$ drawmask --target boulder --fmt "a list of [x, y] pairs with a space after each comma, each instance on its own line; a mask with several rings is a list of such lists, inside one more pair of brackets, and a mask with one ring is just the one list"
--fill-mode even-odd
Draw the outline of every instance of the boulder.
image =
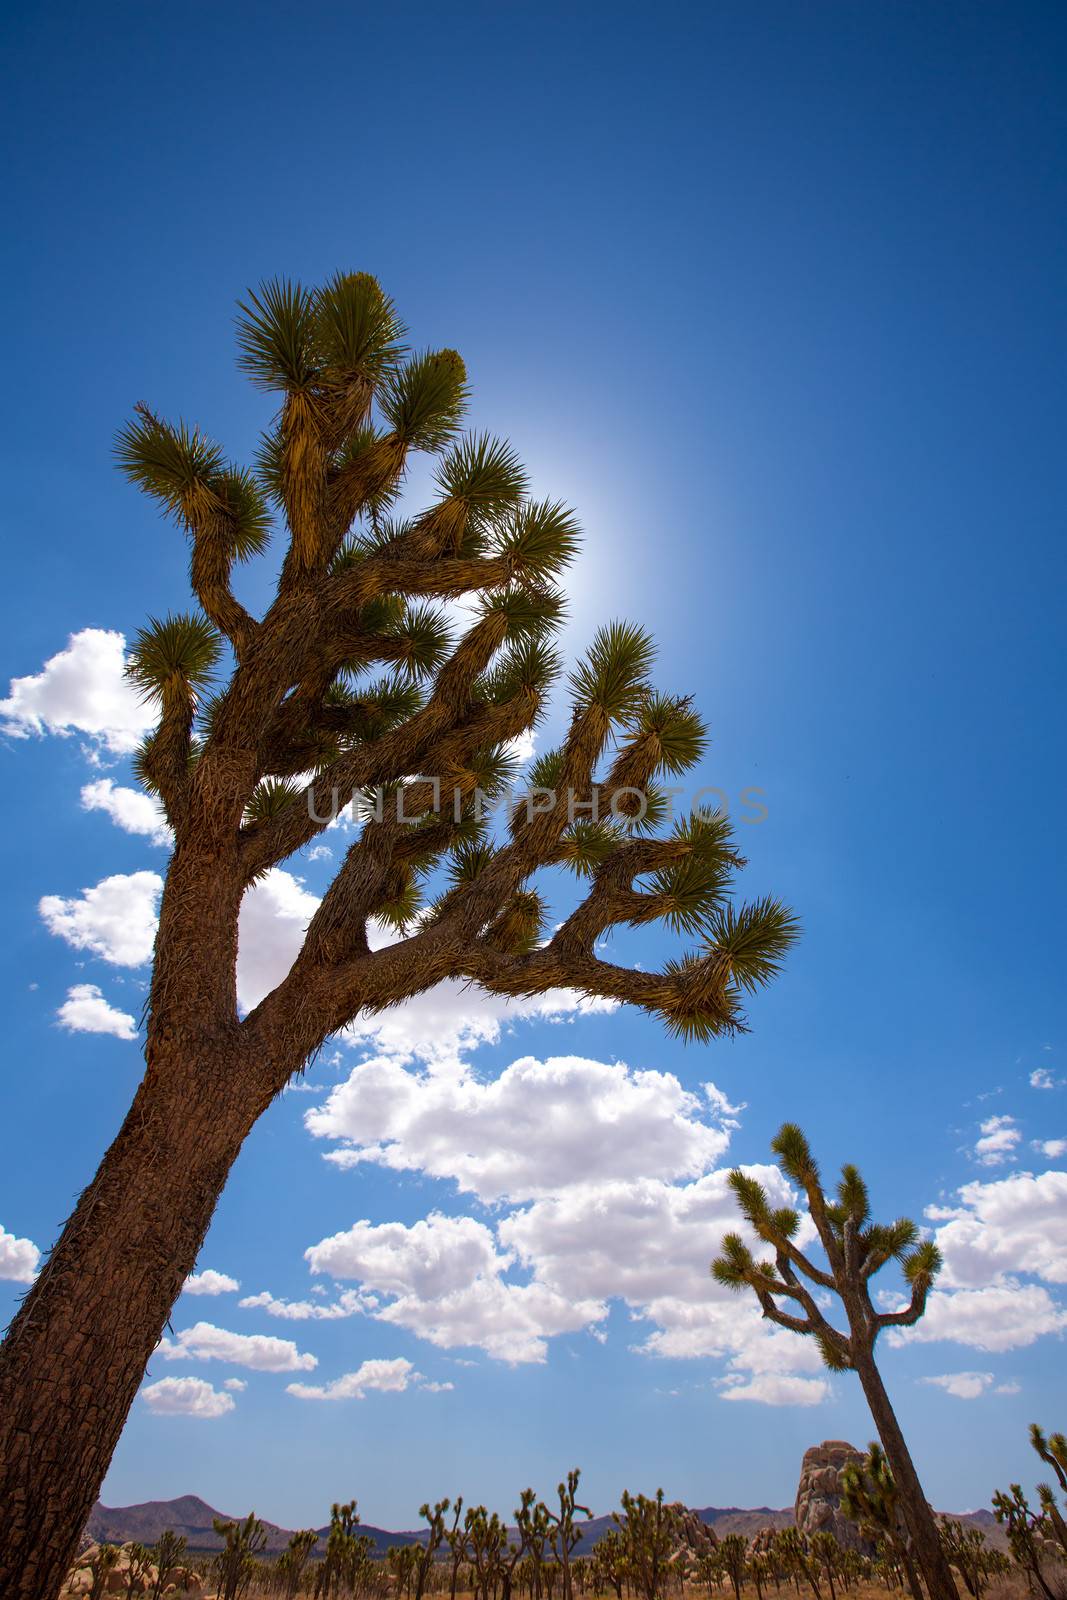
[[825, 1441], [808, 1449], [803, 1458], [795, 1505], [795, 1519], [798, 1530], [805, 1536], [824, 1531], [832, 1534], [842, 1546], [867, 1554], [874, 1554], [874, 1547], [862, 1535], [856, 1525], [843, 1516], [840, 1509], [840, 1473], [849, 1462], [862, 1464], [864, 1453], [845, 1441]]

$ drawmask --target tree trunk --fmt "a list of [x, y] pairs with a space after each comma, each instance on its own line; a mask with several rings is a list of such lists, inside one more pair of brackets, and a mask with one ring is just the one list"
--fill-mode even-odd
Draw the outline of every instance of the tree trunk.
[[949, 1562], [944, 1553], [937, 1527], [888, 1396], [872, 1356], [868, 1354], [856, 1360], [856, 1368], [897, 1487], [901, 1509], [917, 1562], [931, 1600], [960, 1600]]
[[51, 1600], [58, 1594], [150, 1358], [187, 1274], [191, 1272], [231, 1165], [272, 1093], [234, 1036], [211, 1040], [195, 1027], [148, 1047], [148, 1068], [130, 1111], [13, 1322], [0, 1351], [0, 1590], [6, 1600]]

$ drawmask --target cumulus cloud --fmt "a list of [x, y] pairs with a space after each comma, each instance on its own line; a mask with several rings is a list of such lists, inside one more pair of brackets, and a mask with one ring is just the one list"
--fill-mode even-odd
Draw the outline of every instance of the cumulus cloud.
[[223, 1388], [234, 1393], [244, 1392], [248, 1386], [246, 1380], [234, 1377], [224, 1380]]
[[923, 1384], [939, 1387], [952, 1396], [965, 1400], [971, 1400], [981, 1397], [993, 1384], [993, 1374], [986, 1372], [963, 1371], [959, 1372], [921, 1377], [917, 1381]]
[[71, 1032], [106, 1034], [128, 1041], [137, 1038], [137, 1029], [134, 1017], [112, 1006], [106, 999], [98, 986], [86, 983], [73, 986], [68, 991], [66, 999], [57, 1010], [56, 1019], [60, 1027]]
[[192, 1376], [182, 1377], [166, 1377], [141, 1389], [142, 1398], [151, 1411], [157, 1415], [182, 1415], [207, 1419], [219, 1417], [235, 1410], [235, 1403], [231, 1395], [214, 1389], [209, 1382]]
[[727, 1381], [720, 1391], [721, 1399], [733, 1401], [752, 1401], [774, 1406], [813, 1406], [821, 1404], [827, 1397], [830, 1391], [829, 1383], [824, 1379], [777, 1374], [761, 1374], [746, 1382]]
[[320, 900], [303, 887], [301, 880], [283, 869], [273, 868], [244, 896], [239, 917], [239, 947], [237, 977], [239, 1003], [244, 1010], [251, 1010], [287, 975], [303, 944], [307, 928]]
[[150, 959], [155, 935], [158, 899], [163, 885], [159, 875], [150, 871], [140, 871], [130, 874], [115, 874], [84, 890], [80, 897], [66, 898], [56, 895], [43, 896], [39, 904], [40, 915], [49, 931], [62, 938], [75, 949], [88, 951], [115, 966], [138, 967]]
[[0, 1223], [0, 1279], [29, 1284], [36, 1278], [41, 1252], [30, 1239], [17, 1237], [9, 1232]]
[[1015, 1150], [1023, 1137], [1011, 1115], [994, 1115], [980, 1123], [980, 1135], [975, 1145], [975, 1158], [981, 1165], [990, 1166], [1001, 1165], [1015, 1158]]
[[1002, 1283], [1009, 1274], [1027, 1273], [1054, 1284], [1067, 1283], [1067, 1171], [1050, 1170], [1040, 1174], [1018, 1173], [998, 1180], [970, 1182], [959, 1189], [957, 1207], [930, 1207], [925, 1215], [940, 1224], [935, 1237], [945, 1260], [939, 1287], [967, 1288]]
[[406, 1328], [442, 1348], [476, 1344], [496, 1358], [511, 1363], [545, 1360], [549, 1335], [578, 1330], [606, 1315], [606, 1306], [587, 1298], [572, 1301], [541, 1283], [521, 1284], [503, 1281], [513, 1257], [499, 1250], [492, 1229], [472, 1217], [450, 1217], [434, 1213], [413, 1224], [359, 1222], [345, 1232], [329, 1237], [305, 1252], [312, 1270], [340, 1278], [358, 1278], [363, 1286], [391, 1299], [371, 1312], [378, 1320]]
[[482, 1081], [464, 1064], [447, 1071], [414, 1069], [386, 1055], [360, 1063], [304, 1120], [313, 1135], [345, 1141], [329, 1158], [344, 1166], [368, 1163], [455, 1180], [460, 1189], [486, 1201], [529, 1198], [556, 1192], [580, 1179], [584, 1182], [618, 1178], [638, 1170], [650, 1176], [669, 1178], [696, 1176], [706, 1171], [725, 1151], [733, 1123], [715, 1086], [707, 1085], [699, 1096], [686, 1090], [671, 1072], [633, 1070], [624, 1063], [606, 1063], [574, 1056], [518, 1059], [492, 1081]]
[[88, 811], [103, 811], [119, 827], [127, 833], [145, 837], [154, 845], [170, 845], [173, 841], [172, 831], [158, 802], [144, 791], [117, 785], [109, 778], [102, 778], [85, 785], [81, 791], [81, 806]]
[[309, 1353], [301, 1353], [293, 1341], [260, 1334], [249, 1335], [232, 1332], [202, 1321], [179, 1333], [175, 1339], [164, 1338], [156, 1348], [165, 1360], [217, 1360], [259, 1371], [276, 1372], [312, 1370], [317, 1366], [317, 1358]]
[[1067, 1155], [1067, 1139], [1050, 1139], [1042, 1141], [1034, 1141], [1033, 1148], [1048, 1159], [1057, 1159]]
[[287, 1393], [304, 1400], [324, 1400], [329, 1401], [362, 1400], [369, 1391], [400, 1393], [413, 1385], [423, 1384], [422, 1376], [406, 1358], [365, 1360], [356, 1371], [346, 1374], [321, 1386], [298, 1383], [287, 1384]]
[[244, 1298], [238, 1302], [241, 1309], [259, 1309], [276, 1318], [295, 1321], [343, 1319], [372, 1310], [378, 1303], [375, 1297], [365, 1295], [356, 1290], [346, 1290], [333, 1302], [290, 1301], [265, 1291]]
[[342, 1034], [346, 1042], [405, 1060], [413, 1058], [454, 1067], [463, 1053], [496, 1042], [516, 1023], [525, 1020], [561, 1023], [577, 1016], [612, 1013], [617, 1007], [616, 1001], [579, 995], [575, 990], [556, 989], [538, 996], [513, 998], [489, 994], [458, 980], [446, 980], [401, 1006], [375, 1016], [357, 1018]]
[[66, 648], [48, 659], [39, 674], [13, 679], [8, 698], [0, 702], [0, 731], [19, 738], [50, 733], [66, 737], [78, 732], [87, 734], [95, 744], [117, 756], [134, 752], [157, 718], [151, 707], [146, 705], [124, 676], [126, 639], [120, 632], [87, 628], [71, 635]]
[[[440, 1348], [477, 1347], [493, 1358], [510, 1363], [544, 1362], [551, 1337], [581, 1331], [598, 1334], [613, 1299], [626, 1303], [634, 1319], [651, 1325], [637, 1348], [643, 1355], [679, 1358], [718, 1357], [728, 1361], [730, 1394], [768, 1404], [813, 1404], [826, 1385], [823, 1378], [780, 1384], [768, 1380], [821, 1371], [816, 1348], [765, 1325], [756, 1306], [738, 1301], [711, 1279], [707, 1265], [724, 1231], [738, 1227], [736, 1205], [722, 1170], [682, 1185], [658, 1179], [620, 1179], [572, 1184], [502, 1217], [495, 1227], [470, 1216], [449, 1217], [437, 1212], [413, 1224], [361, 1222], [312, 1246], [306, 1253], [312, 1271], [356, 1280], [381, 1300], [367, 1306], [367, 1315], [414, 1333]], [[788, 1186], [776, 1168], [754, 1168], [778, 1204], [790, 1197]]]
[[1062, 1332], [1067, 1326], [1067, 1315], [1043, 1286], [1023, 1283], [1007, 1277], [1001, 1284], [983, 1288], [931, 1293], [924, 1318], [911, 1329], [889, 1331], [888, 1339], [893, 1346], [949, 1340], [986, 1352], [994, 1353], [1027, 1347], [1043, 1335]]
[[1034, 1089], [1050, 1091], [1063, 1086], [1064, 1080], [1055, 1078], [1050, 1069], [1043, 1067], [1038, 1067], [1029, 1074], [1029, 1084]]
[[240, 1281], [227, 1274], [209, 1268], [186, 1277], [182, 1291], [191, 1295], [213, 1296], [239, 1290]]

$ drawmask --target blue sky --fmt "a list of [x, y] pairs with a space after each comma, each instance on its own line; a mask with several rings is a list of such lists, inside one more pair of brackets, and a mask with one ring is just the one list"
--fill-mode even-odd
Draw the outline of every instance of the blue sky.
[[[4, 652], [6, 712], [2, 901], [7, 1040], [0, 1198], [0, 1314], [6, 1318], [121, 1119], [141, 1070], [136, 1042], [154, 885], [167, 857], [131, 790], [120, 636], [185, 597], [185, 546], [112, 470], [111, 437], [137, 400], [199, 422], [238, 458], [249, 456], [270, 408], [233, 370], [233, 300], [261, 277], [372, 270], [396, 299], [417, 344], [460, 348], [474, 384], [470, 421], [513, 440], [536, 487], [578, 507], [587, 543], [571, 587], [570, 651], [616, 614], [644, 622], [660, 639], [659, 682], [696, 693], [714, 737], [699, 778], [727, 791], [749, 860], [745, 893], [777, 892], [801, 913], [805, 937], [738, 1042], [686, 1049], [634, 1014], [509, 1017], [449, 995], [338, 1049], [268, 1113], [242, 1154], [200, 1261], [241, 1288], [182, 1297], [148, 1381], [195, 1379], [136, 1402], [104, 1492], [110, 1504], [189, 1493], [299, 1527], [354, 1493], [368, 1521], [409, 1527], [423, 1498], [457, 1492], [508, 1510], [527, 1481], [546, 1491], [575, 1463], [595, 1509], [657, 1484], [693, 1505], [788, 1503], [808, 1443], [872, 1434], [857, 1388], [724, 1311], [702, 1276], [723, 1227], [722, 1170], [761, 1159], [780, 1120], [802, 1120], [827, 1164], [857, 1159], [886, 1214], [934, 1212], [951, 1271], [925, 1341], [885, 1352], [885, 1370], [934, 1503], [977, 1506], [1008, 1478], [1032, 1479], [1026, 1422], [1057, 1423], [1067, 1314], [1067, 1038], [1063, 993], [1063, 781], [1065, 26], [1061, 8], [1041, 5], [323, 5], [30, 7], [5, 21], [7, 177]], [[323, 859], [294, 861], [257, 906], [242, 951], [270, 973], [330, 875]], [[596, 1129], [566, 1167], [520, 1120], [539, 1094]], [[388, 1085], [392, 1166], [323, 1160], [371, 1137], [373, 1085]], [[293, 1395], [362, 1372], [347, 1400]], [[767, 820], [746, 825], [738, 797], [761, 788]], [[462, 1163], [474, 1151], [505, 1169], [476, 1183]], [[334, 1314], [272, 1315], [260, 1294]], [[267, 567], [244, 583], [252, 604], [268, 594]], [[655, 961], [659, 945], [629, 941], [626, 959]], [[426, 1126], [453, 1140], [435, 1159]]]

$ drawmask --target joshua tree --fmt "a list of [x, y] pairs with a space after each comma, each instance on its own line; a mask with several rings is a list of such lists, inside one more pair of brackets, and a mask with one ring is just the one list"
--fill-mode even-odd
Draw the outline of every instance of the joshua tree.
[[844, 1516], [857, 1525], [864, 1536], [891, 1556], [906, 1578], [914, 1600], [923, 1600], [923, 1594], [909, 1549], [907, 1533], [903, 1529], [899, 1507], [899, 1492], [882, 1447], [873, 1440], [862, 1465], [852, 1460], [846, 1463], [841, 1475], [841, 1509]]
[[778, 1531], [774, 1543], [775, 1553], [787, 1572], [791, 1573], [799, 1593], [799, 1581], [802, 1577], [812, 1590], [814, 1600], [822, 1600], [819, 1582], [819, 1564], [809, 1550], [805, 1540], [797, 1528], [791, 1527]]
[[[340, 274], [318, 290], [272, 282], [243, 305], [237, 326], [241, 368], [280, 403], [255, 470], [234, 466], [200, 430], [165, 422], [143, 405], [118, 440], [119, 466], [189, 537], [195, 611], [151, 622], [137, 637], [129, 673], [160, 717], [138, 766], [174, 830], [146, 1013], [146, 1073], [126, 1120], [14, 1320], [0, 1356], [0, 1591], [14, 1600], [51, 1600], [59, 1588], [149, 1359], [199, 1249], [232, 1164], [254, 1123], [327, 1038], [358, 1016], [391, 1007], [447, 978], [503, 996], [532, 996], [560, 986], [641, 1006], [683, 1036], [705, 1041], [743, 1028], [743, 997], [772, 979], [797, 928], [777, 900], [738, 907], [729, 896], [739, 859], [724, 818], [701, 813], [673, 824], [655, 777], [692, 767], [704, 747], [704, 727], [686, 697], [655, 693], [648, 678], [654, 651], [646, 634], [624, 623], [604, 628], [569, 678], [573, 713], [562, 744], [536, 764], [532, 793], [491, 836], [480, 803], [508, 786], [512, 743], [540, 720], [560, 664], [549, 639], [564, 610], [557, 579], [578, 548], [577, 521], [560, 503], [528, 499], [524, 471], [506, 444], [458, 435], [467, 389], [463, 361], [451, 350], [407, 357], [395, 308], [372, 277]], [[374, 798], [287, 977], [244, 1017], [238, 1007], [235, 976], [239, 906], [254, 882], [309, 845], [353, 794]], [[697, 951], [654, 972], [601, 959], [599, 941], [613, 926], [660, 921], [697, 941]], [[230, 587], [233, 565], [264, 551], [274, 522], [282, 538], [276, 590], [263, 616], [252, 616]], [[436, 504], [407, 520], [389, 519], [409, 461], [418, 450], [438, 455]], [[585, 899], [542, 939], [548, 909], [533, 880], [553, 864], [590, 879]], [[472, 624], [454, 642], [442, 604], [467, 596]], [[369, 935], [383, 923], [404, 935], [383, 949]]]
[[837, 1600], [835, 1576], [840, 1570], [841, 1548], [833, 1534], [828, 1531], [820, 1531], [811, 1536], [811, 1552], [812, 1556], [826, 1576], [830, 1594], [830, 1600]]
[[[1067, 1495], [1067, 1438], [1061, 1433], [1055, 1433], [1047, 1438], [1037, 1423], [1030, 1425], [1031, 1444], [1041, 1459], [1053, 1468], [1061, 1490]], [[1043, 1513], [1067, 1560], [1067, 1524], [1056, 1501], [1052, 1485], [1043, 1483], [1036, 1486]]]
[[571, 1553], [582, 1538], [582, 1528], [576, 1524], [576, 1514], [580, 1513], [588, 1520], [593, 1515], [587, 1506], [577, 1504], [576, 1495], [581, 1470], [576, 1468], [568, 1472], [566, 1481], [558, 1484], [559, 1512], [555, 1513], [546, 1508], [548, 1522], [550, 1526], [549, 1540], [554, 1553], [561, 1566], [563, 1585], [563, 1600], [573, 1600], [570, 1561]]
[[947, 1558], [955, 1566], [973, 1600], [980, 1600], [993, 1568], [990, 1558], [991, 1554], [983, 1532], [974, 1526], [965, 1527], [958, 1519], [942, 1517], [939, 1524], [943, 1544]]
[[1067, 1495], [1067, 1437], [1062, 1433], [1055, 1433], [1047, 1437], [1037, 1423], [1031, 1423], [1030, 1428], [1030, 1440], [1033, 1448], [1042, 1460], [1053, 1468], [1062, 1491]]
[[266, 1544], [266, 1530], [251, 1512], [243, 1522], [213, 1518], [214, 1531], [224, 1539], [224, 1548], [215, 1561], [219, 1600], [240, 1600], [246, 1591], [253, 1573], [256, 1557]]
[[639, 1494], [635, 1496], [624, 1490], [621, 1498], [622, 1514], [613, 1512], [613, 1518], [621, 1532], [625, 1546], [627, 1570], [631, 1582], [644, 1600], [657, 1600], [666, 1574], [669, 1560], [674, 1549], [678, 1517], [672, 1506], [664, 1504], [664, 1491], [659, 1488], [654, 1499]]
[[623, 1586], [628, 1577], [628, 1571], [624, 1539], [618, 1528], [610, 1528], [603, 1534], [594, 1547], [592, 1555], [594, 1589], [601, 1590], [608, 1585], [614, 1592], [617, 1600], [622, 1600]]
[[356, 1529], [359, 1524], [357, 1501], [353, 1500], [347, 1503], [332, 1503], [331, 1519], [324, 1558], [316, 1575], [315, 1595], [328, 1598], [339, 1594], [342, 1582], [353, 1588], [355, 1571], [359, 1556]]
[[[726, 1235], [712, 1271], [718, 1281], [736, 1290], [753, 1289], [765, 1317], [781, 1327], [816, 1338], [826, 1365], [833, 1371], [854, 1370], [858, 1375], [889, 1462], [914, 1554], [932, 1600], [959, 1600], [937, 1528], [874, 1358], [874, 1344], [883, 1329], [915, 1325], [924, 1313], [928, 1293], [942, 1262], [935, 1243], [920, 1239], [917, 1224], [903, 1217], [885, 1226], [871, 1221], [868, 1189], [856, 1167], [845, 1165], [833, 1200], [824, 1193], [818, 1168], [804, 1134], [795, 1124], [784, 1124], [771, 1145], [785, 1174], [802, 1188], [828, 1264], [822, 1269], [793, 1243], [800, 1219], [794, 1208], [772, 1208], [761, 1184], [738, 1169], [729, 1178], [743, 1215], [760, 1240], [771, 1247], [773, 1259], [757, 1261], [739, 1234]], [[900, 1263], [911, 1299], [903, 1310], [878, 1313], [869, 1294], [872, 1277], [892, 1258]], [[841, 1300], [848, 1326], [847, 1334], [828, 1322], [814, 1295], [828, 1290]]]
[[167, 1575], [176, 1567], [183, 1563], [187, 1550], [187, 1539], [168, 1529], [163, 1531], [152, 1549], [151, 1560], [156, 1572], [151, 1592], [151, 1600], [159, 1600], [167, 1581]]
[[1043, 1515], [1033, 1513], [1020, 1485], [1012, 1483], [1008, 1495], [999, 1490], [994, 1493], [992, 1501], [996, 1520], [1005, 1526], [1010, 1549], [1015, 1562], [1024, 1570], [1031, 1588], [1036, 1582], [1048, 1600], [1057, 1600], [1056, 1594], [1046, 1580], [1043, 1571], [1043, 1554], [1042, 1545], [1045, 1535]]
[[415, 1600], [421, 1600], [436, 1554], [446, 1535], [445, 1515], [450, 1508], [450, 1502], [448, 1498], [436, 1503], [432, 1510], [428, 1502], [420, 1506], [420, 1516], [428, 1525], [428, 1534], [426, 1544], [418, 1547], [420, 1554], [416, 1577]]
[[746, 1574], [748, 1562], [748, 1551], [747, 1542], [741, 1534], [726, 1534], [720, 1541], [716, 1552], [721, 1569], [730, 1579], [736, 1600], [741, 1600], [741, 1590]]
[[306, 1529], [293, 1533], [288, 1542], [285, 1550], [278, 1559], [278, 1573], [285, 1581], [285, 1600], [293, 1600], [300, 1588], [305, 1570], [319, 1538], [318, 1530]]
[[106, 1543], [100, 1545], [89, 1563], [91, 1578], [88, 1600], [99, 1600], [103, 1596], [108, 1576], [118, 1563], [121, 1551], [118, 1547]]
[[448, 1545], [450, 1556], [450, 1600], [456, 1600], [457, 1585], [459, 1570], [468, 1553], [469, 1545], [466, 1529], [460, 1520], [464, 1502], [461, 1495], [455, 1501], [453, 1507], [453, 1521], [451, 1527], [445, 1530], [445, 1541]]
[[133, 1542], [124, 1547], [126, 1562], [127, 1595], [141, 1594], [147, 1581], [153, 1553], [143, 1543]]

